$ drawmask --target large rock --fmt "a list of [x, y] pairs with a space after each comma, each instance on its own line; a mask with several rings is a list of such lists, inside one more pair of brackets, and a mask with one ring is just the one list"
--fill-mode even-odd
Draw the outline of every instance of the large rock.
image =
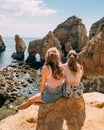
[[20, 113], [11, 116], [5, 119], [0, 122], [0, 129], [5, 130], [103, 130], [104, 126], [104, 94], [94, 92], [92, 93], [85, 93], [83, 96], [78, 99], [73, 99], [61, 98], [55, 102], [54, 103], [46, 104], [37, 104], [33, 105], [26, 109], [21, 111], [18, 112]]
[[49, 48], [53, 47], [57, 47], [61, 54], [62, 54], [61, 50], [61, 46], [60, 43], [56, 37], [55, 38], [53, 34], [51, 31], [42, 39], [31, 41], [29, 42], [28, 51], [29, 55], [27, 59], [26, 58], [26, 63], [30, 64], [31, 66], [35, 66], [35, 54], [38, 53], [40, 54], [41, 60], [42, 61], [44, 62], [46, 53]]
[[42, 39], [38, 40], [30, 41], [29, 44], [28, 50], [29, 56], [35, 56], [36, 53], [39, 53], [41, 57], [42, 60], [46, 59], [45, 58], [46, 53], [49, 48], [53, 47], [57, 47], [59, 50], [60, 51], [61, 51], [61, 47], [60, 43], [57, 38], [56, 39], [51, 31]]
[[[0, 124], [0, 128], [3, 130], [3, 126], [5, 126], [5, 130], [18, 130], [22, 129], [33, 130], [61, 130], [61, 129], [79, 130], [82, 126], [84, 122], [85, 118], [85, 104], [82, 96], [81, 98], [77, 99], [71, 99], [61, 98], [55, 102], [54, 103], [46, 104], [38, 104], [34, 106], [32, 106], [26, 110], [20, 111], [17, 115], [9, 117], [8, 118], [3, 120]], [[3, 123], [5, 122], [9, 121], [8, 124], [9, 125]], [[12, 120], [14, 120], [14, 123], [12, 123]], [[23, 124], [23, 125], [20, 124], [24, 123]], [[20, 127], [21, 125], [21, 129]]]
[[53, 32], [55, 36], [56, 37], [57, 37], [60, 42], [61, 43], [64, 54], [66, 55], [69, 50], [65, 50], [67, 49], [65, 47], [68, 42], [71, 43], [72, 48], [78, 52], [85, 46], [88, 39], [87, 35], [85, 34], [87, 34], [86, 29], [84, 24], [83, 24], [81, 19], [75, 16], [71, 16], [73, 17], [70, 17], [65, 21], [57, 26], [57, 27]]
[[96, 32], [98, 32], [101, 25], [104, 24], [104, 17], [102, 18], [96, 22], [92, 24], [92, 25], [89, 32], [89, 39], [90, 39], [98, 33]]
[[0, 52], [5, 51], [6, 47], [3, 40], [1, 34], [0, 36]]
[[85, 119], [85, 104], [82, 96], [81, 98], [77, 99], [69, 99], [71, 100], [64, 98], [60, 99], [54, 103], [46, 105], [42, 105], [39, 109], [37, 124], [37, 129], [44, 130], [58, 130], [62, 129], [79, 130], [82, 126]]
[[83, 49], [79, 54], [79, 59], [80, 59], [82, 64], [83, 64], [85, 71], [85, 75], [90, 75], [95, 76], [95, 75], [99, 76], [104, 75], [104, 25], [102, 25], [102, 29], [99, 33], [92, 37], [92, 39], [88, 41], [86, 45]]
[[19, 35], [15, 35], [16, 48], [16, 52], [12, 54], [12, 58], [19, 60], [23, 60], [24, 58], [24, 53], [26, 49], [26, 47], [25, 43], [22, 39], [22, 37], [21, 39]]

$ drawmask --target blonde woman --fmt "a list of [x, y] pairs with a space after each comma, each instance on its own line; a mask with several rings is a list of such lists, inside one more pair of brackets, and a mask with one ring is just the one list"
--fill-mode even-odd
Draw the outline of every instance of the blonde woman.
[[78, 63], [78, 58], [77, 53], [73, 50], [69, 51], [69, 52], [67, 56], [67, 60], [65, 64], [62, 66], [64, 66], [65, 76], [65, 83], [63, 85], [63, 94], [65, 97], [72, 98], [76, 98], [80, 97], [83, 93], [84, 87], [82, 83], [81, 82], [82, 77], [84, 72], [83, 70], [83, 66]]
[[62, 65], [60, 61], [60, 57], [58, 49], [54, 47], [51, 48], [47, 51], [45, 60], [45, 64], [42, 69], [42, 74], [40, 88], [40, 92], [34, 96], [30, 98], [25, 102], [22, 104], [18, 106], [15, 106], [11, 105], [10, 108], [14, 110], [20, 110], [28, 108], [28, 107], [34, 103], [38, 102], [45, 103], [50, 103], [56, 100], [62, 96], [62, 85], [64, 77], [64, 70]]

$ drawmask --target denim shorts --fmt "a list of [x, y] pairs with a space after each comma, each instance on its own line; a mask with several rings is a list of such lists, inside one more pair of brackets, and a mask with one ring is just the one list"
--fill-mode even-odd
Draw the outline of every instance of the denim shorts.
[[85, 88], [84, 87], [82, 83], [81, 83], [77, 86], [68, 85], [64, 83], [63, 86], [63, 91], [62, 89], [63, 93], [63, 96], [69, 98], [80, 98], [78, 97], [82, 96], [83, 93]]
[[47, 87], [45, 89], [41, 94], [41, 100], [45, 103], [50, 103], [56, 100], [62, 96], [62, 87], [61, 86], [57, 88], [53, 88]]

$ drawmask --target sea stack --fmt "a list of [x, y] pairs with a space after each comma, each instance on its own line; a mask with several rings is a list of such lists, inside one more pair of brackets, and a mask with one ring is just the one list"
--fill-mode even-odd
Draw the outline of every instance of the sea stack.
[[20, 39], [20, 36], [16, 34], [15, 37], [16, 47], [15, 45], [16, 50], [17, 51], [12, 54], [12, 58], [19, 60], [23, 60], [24, 58], [24, 53], [26, 49], [26, 47], [25, 43], [22, 39], [21, 37]]

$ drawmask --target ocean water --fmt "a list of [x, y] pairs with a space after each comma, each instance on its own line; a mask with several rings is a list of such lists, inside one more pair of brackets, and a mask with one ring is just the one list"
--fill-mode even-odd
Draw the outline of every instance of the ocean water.
[[[11, 57], [12, 53], [16, 52], [15, 45], [16, 44], [14, 38], [15, 37], [4, 37], [3, 40], [6, 46], [6, 50], [1, 53], [0, 54], [0, 66], [5, 67], [9, 65], [13, 62], [21, 62], [17, 60], [16, 60]], [[35, 40], [40, 38], [32, 37], [24, 37], [21, 39], [25, 42], [26, 46], [25, 55], [24, 62], [28, 56], [28, 50], [27, 52], [28, 49], [29, 41]]]

